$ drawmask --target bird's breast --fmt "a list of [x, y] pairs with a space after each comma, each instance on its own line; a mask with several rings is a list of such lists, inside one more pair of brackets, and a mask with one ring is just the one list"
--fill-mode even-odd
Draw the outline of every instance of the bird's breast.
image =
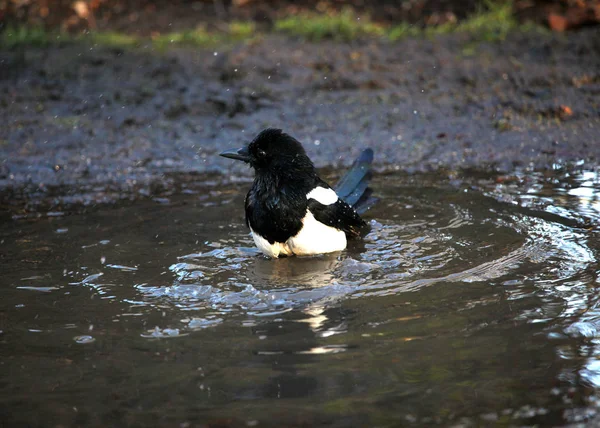
[[271, 244], [277, 242], [284, 243], [291, 237], [297, 234], [300, 230], [302, 226], [302, 220], [306, 214], [307, 207], [306, 200], [300, 200], [296, 198], [291, 198], [289, 193], [281, 192], [265, 194], [255, 189], [248, 194], [246, 205], [246, 219], [248, 224], [255, 233], [257, 233]]

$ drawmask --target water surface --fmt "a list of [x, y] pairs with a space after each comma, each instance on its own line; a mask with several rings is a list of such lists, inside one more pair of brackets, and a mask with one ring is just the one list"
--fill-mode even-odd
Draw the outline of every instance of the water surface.
[[0, 406], [6, 426], [309, 426], [490, 425], [561, 425], [592, 420], [597, 413], [600, 382], [600, 311], [598, 307], [600, 184], [598, 171], [559, 172], [443, 180], [433, 176], [379, 176], [372, 185], [382, 200], [367, 214], [372, 231], [338, 255], [268, 260], [257, 252], [243, 222], [243, 198], [249, 184], [223, 185], [199, 180], [177, 194], [76, 213], [52, 212], [39, 216], [13, 216], [0, 223], [2, 301], [0, 308]]

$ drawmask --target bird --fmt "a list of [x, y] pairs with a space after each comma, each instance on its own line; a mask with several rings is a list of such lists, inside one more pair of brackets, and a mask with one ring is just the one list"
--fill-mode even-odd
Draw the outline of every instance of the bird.
[[367, 225], [360, 215], [376, 201], [368, 184], [372, 174], [373, 151], [369, 148], [363, 150], [350, 169], [337, 185], [335, 190], [320, 177], [301, 143], [295, 138], [279, 129], [267, 128], [259, 133], [250, 143], [241, 148], [226, 150], [220, 156], [245, 162], [254, 169], [255, 175], [253, 183], [245, 198], [245, 220], [256, 245], [261, 252], [271, 258], [286, 256], [308, 256], [338, 252], [346, 249], [348, 237], [359, 237]]

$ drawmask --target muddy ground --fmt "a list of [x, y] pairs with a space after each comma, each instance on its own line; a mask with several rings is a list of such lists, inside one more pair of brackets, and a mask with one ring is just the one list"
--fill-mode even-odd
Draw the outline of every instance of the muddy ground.
[[565, 34], [512, 34], [502, 43], [481, 43], [459, 34], [394, 42], [376, 40], [347, 43], [325, 42], [314, 44], [274, 35], [251, 43], [216, 49], [179, 48], [160, 53], [149, 47], [131, 50], [71, 44], [40, 49], [29, 48], [0, 52], [0, 203], [5, 207], [33, 210], [41, 203], [51, 211], [72, 202], [96, 203], [165, 193], [199, 173], [214, 173], [216, 181], [250, 177], [249, 169], [217, 156], [221, 150], [246, 143], [264, 127], [281, 127], [302, 141], [318, 167], [347, 165], [364, 146], [374, 147], [379, 170], [415, 171], [476, 169], [486, 171], [511, 171], [517, 168], [541, 169], [572, 163], [598, 164], [600, 157], [600, 31], [595, 28]]

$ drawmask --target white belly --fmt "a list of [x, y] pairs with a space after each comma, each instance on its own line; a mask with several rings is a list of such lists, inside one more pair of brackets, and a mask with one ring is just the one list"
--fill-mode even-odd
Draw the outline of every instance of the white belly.
[[290, 238], [284, 243], [277, 243], [271, 244], [251, 229], [251, 232], [256, 245], [265, 255], [275, 258], [282, 254], [287, 255], [312, 255], [328, 253], [340, 251], [346, 248], [347, 242], [345, 232], [326, 225], [316, 220], [310, 211], [308, 211], [303, 220], [303, 226], [298, 234]]

